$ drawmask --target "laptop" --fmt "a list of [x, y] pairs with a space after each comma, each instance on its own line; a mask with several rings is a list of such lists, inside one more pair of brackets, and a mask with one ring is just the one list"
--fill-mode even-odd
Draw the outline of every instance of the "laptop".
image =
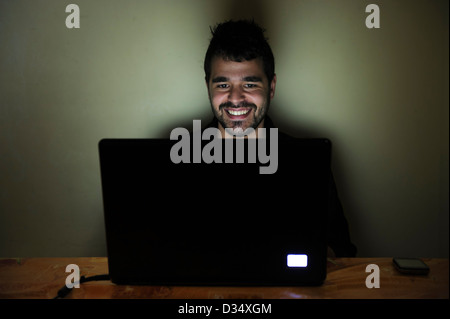
[[[111, 280], [116, 284], [139, 285], [177, 285], [276, 286], [321, 285], [326, 277], [327, 242], [326, 237], [331, 145], [328, 139], [280, 139], [276, 147], [257, 143], [255, 155], [255, 144], [244, 143], [244, 160], [236, 158], [242, 149], [233, 142], [233, 148], [218, 144], [213, 147], [206, 141], [196, 142], [191, 138], [191, 144], [180, 146], [180, 140], [160, 139], [104, 139], [99, 142], [99, 149], [109, 272]], [[234, 162], [229, 155], [230, 150], [234, 151]], [[184, 151], [191, 154], [179, 155]]]

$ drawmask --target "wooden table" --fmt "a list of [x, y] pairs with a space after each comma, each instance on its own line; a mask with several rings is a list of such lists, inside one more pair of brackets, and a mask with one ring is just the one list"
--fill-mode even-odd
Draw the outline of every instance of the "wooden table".
[[[334, 258], [328, 260], [328, 269], [326, 281], [321, 287], [252, 287], [156, 286], [141, 286], [115, 285], [109, 281], [87, 282], [72, 291], [66, 298], [87, 299], [140, 299], [144, 298], [159, 299], [301, 299], [305, 298], [322, 299], [334, 298], [343, 299], [374, 299], [378, 298], [389, 299], [449, 299], [449, 266], [448, 259], [422, 259], [430, 266], [430, 273], [426, 276], [417, 276], [400, 274], [393, 266], [391, 258]], [[86, 277], [108, 273], [107, 257], [97, 258], [22, 258], [0, 259], [0, 299], [49, 299], [55, 297], [59, 289], [65, 285], [66, 277], [70, 274], [65, 272], [67, 264], [77, 264], [80, 269], [81, 275]], [[371, 273], [366, 273], [366, 267], [369, 263], [379, 265], [380, 273], [380, 288], [366, 288], [366, 278]]]

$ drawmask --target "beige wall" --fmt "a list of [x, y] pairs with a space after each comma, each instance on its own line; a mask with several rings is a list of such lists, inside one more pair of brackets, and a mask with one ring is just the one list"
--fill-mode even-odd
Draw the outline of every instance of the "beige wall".
[[[333, 167], [340, 194], [360, 256], [448, 256], [448, 165], [449, 102], [448, 97], [448, 1], [313, 1], [211, 1], [205, 0], [137, 1], [34, 1], [0, 1], [0, 256], [106, 256], [97, 143], [103, 137], [167, 137], [172, 128], [180, 126], [190, 127], [193, 117], [208, 121], [211, 115], [203, 78], [202, 63], [210, 35], [209, 26], [226, 19], [252, 16], [266, 28], [276, 57], [277, 91], [270, 112], [276, 123], [290, 133], [299, 136], [328, 136], [334, 143]], [[70, 3], [79, 4], [81, 11], [81, 28], [68, 30], [65, 25], [65, 7]], [[366, 29], [365, 5], [377, 3], [381, 10], [381, 29]]]

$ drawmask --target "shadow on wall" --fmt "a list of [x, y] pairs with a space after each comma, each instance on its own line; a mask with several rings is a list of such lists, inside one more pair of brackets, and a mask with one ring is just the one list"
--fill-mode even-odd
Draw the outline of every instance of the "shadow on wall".
[[[270, 19], [268, 18], [270, 14], [267, 5], [267, 1], [253, 0], [248, 0], [244, 1], [238, 0], [234, 0], [229, 2], [229, 9], [224, 15], [224, 21], [229, 19], [236, 20], [242, 19], [253, 20], [262, 27], [267, 30], [271, 30]], [[217, 22], [223, 22], [222, 20]]]
[[[248, 0], [244, 1], [238, 0], [234, 0], [228, 2], [227, 9], [222, 14], [222, 19], [215, 23], [220, 23], [229, 20], [238, 20], [242, 19], [253, 20], [263, 28], [267, 30], [266, 34], [272, 31], [272, 35], [276, 27], [273, 23], [273, 20], [269, 18], [270, 16], [269, 2], [258, 0]], [[296, 123], [284, 116], [276, 114], [276, 105], [272, 106], [269, 112], [276, 125], [282, 131], [296, 137], [317, 137], [323, 135], [313, 129], [304, 127], [301, 123]], [[204, 110], [193, 118], [189, 118], [173, 120], [167, 127], [161, 130], [160, 136], [165, 137], [169, 137], [172, 130], [177, 127], [182, 127], [192, 130], [192, 121], [195, 119], [201, 119], [203, 128], [211, 121], [213, 116], [210, 105], [204, 105]], [[214, 24], [207, 27], [214, 27]], [[202, 77], [199, 81], [204, 81]], [[276, 65], [276, 56], [275, 63]], [[270, 44], [270, 36], [269, 41]]]

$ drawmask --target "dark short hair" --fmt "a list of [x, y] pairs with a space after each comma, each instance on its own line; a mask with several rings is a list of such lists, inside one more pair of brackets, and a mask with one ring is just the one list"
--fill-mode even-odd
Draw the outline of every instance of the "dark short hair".
[[204, 62], [205, 80], [209, 82], [211, 71], [211, 62], [214, 57], [221, 57], [226, 60], [238, 62], [249, 61], [258, 58], [262, 58], [265, 73], [269, 81], [272, 81], [275, 73], [275, 68], [274, 57], [271, 49], [264, 34], [265, 30], [253, 21], [245, 20], [234, 21], [230, 20], [225, 22], [217, 24], [214, 28], [210, 28], [212, 35], [209, 46], [207, 50]]

